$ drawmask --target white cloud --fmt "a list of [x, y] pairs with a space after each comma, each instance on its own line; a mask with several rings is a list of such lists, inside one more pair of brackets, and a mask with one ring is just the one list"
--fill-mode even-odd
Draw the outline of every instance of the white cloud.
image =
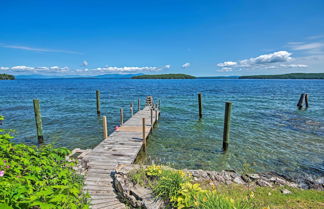
[[5, 70], [13, 72], [24, 72], [43, 73], [41, 72], [48, 73], [66, 72], [70, 69], [67, 67], [60, 67], [56, 66], [48, 67], [35, 67], [25, 66], [21, 65], [23, 66], [4, 67], [0, 67], [0, 70]]
[[309, 66], [305, 64], [281, 64], [280, 67], [291, 68], [306, 68]]
[[243, 69], [271, 69], [292, 68], [306, 68], [309, 66], [303, 63], [296, 63], [296, 59], [292, 59], [292, 53], [291, 53], [287, 51], [278, 51], [272, 53], [260, 55], [260, 56], [250, 58], [237, 61], [237, 62], [232, 61], [228, 61], [220, 63], [217, 64], [217, 66], [222, 68], [218, 72], [226, 72], [231, 71], [234, 69], [240, 70]]
[[82, 54], [82, 53], [74, 51], [66, 50], [49, 49], [41, 48], [36, 48], [27, 46], [17, 45], [12, 45], [4, 44], [0, 43], [0, 47], [5, 48], [15, 49], [28, 51], [43, 52], [50, 52], [59, 53], [76, 54]]
[[239, 64], [244, 67], [245, 65], [246, 67], [256, 65], [273, 63], [282, 62], [286, 62], [291, 60], [291, 53], [290, 53], [286, 51], [280, 51], [272, 53], [261, 55], [257, 57], [243, 60], [240, 61]]
[[22, 66], [4, 67], [0, 67], [0, 70], [9, 71], [15, 73], [48, 73], [53, 73], [74, 74], [82, 74], [97, 75], [107, 73], [120, 73], [120, 74], [124, 73], [145, 72], [152, 72], [159, 71], [164, 69], [168, 69], [172, 66], [168, 65], [167, 65], [159, 67], [151, 66], [136, 67], [138, 66], [131, 67], [127, 66], [123, 67], [108, 66], [104, 67], [100, 67], [92, 69], [71, 69], [67, 67], [52, 66], [48, 67], [38, 67]]
[[171, 65], [166, 65], [165, 64], [164, 69], [170, 69], [171, 67]]
[[237, 62], [227, 61], [225, 62], [216, 64], [218, 65], [216, 66], [222, 67], [226, 67], [233, 66], [237, 65]]
[[191, 66], [191, 65], [188, 61], [186, 64], [185, 62], [182, 66], [182, 68], [187, 68]]
[[88, 66], [88, 63], [85, 59], [82, 63], [82, 66], [86, 66], [84, 67]]
[[291, 42], [287, 44], [294, 50], [310, 50], [319, 49], [324, 47], [324, 43], [319, 42], [307, 43], [299, 42], [301, 43]]

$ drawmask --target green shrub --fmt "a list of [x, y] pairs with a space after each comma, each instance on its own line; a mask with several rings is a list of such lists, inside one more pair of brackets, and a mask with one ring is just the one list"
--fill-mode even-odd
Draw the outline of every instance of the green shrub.
[[154, 194], [158, 197], [162, 198], [167, 203], [171, 203], [170, 205], [175, 208], [181, 209], [188, 208], [186, 209], [192, 208], [203, 209], [201, 208], [212, 209], [245, 209], [252, 208], [248, 201], [236, 201], [223, 195], [219, 193], [213, 188], [210, 190], [203, 190], [200, 185], [201, 184], [194, 183], [192, 178], [189, 174], [182, 171], [154, 165], [146, 167], [144, 175], [143, 173], [143, 169], [138, 170], [136, 174], [132, 173], [132, 175], [137, 177], [141, 176], [143, 179], [152, 180], [145, 185], [154, 185], [148, 187], [153, 188]]
[[87, 195], [82, 192], [83, 180], [81, 176], [76, 174], [73, 169], [75, 162], [68, 162], [64, 157], [71, 152], [65, 148], [54, 148], [50, 145], [45, 145], [38, 148], [35, 146], [29, 146], [22, 144], [16, 144], [10, 142], [11, 137], [7, 130], [0, 129], [0, 204], [0, 208], [10, 209], [15, 208], [42, 208], [40, 209], [53, 208], [71, 209], [78, 208], [89, 208], [87, 201]]

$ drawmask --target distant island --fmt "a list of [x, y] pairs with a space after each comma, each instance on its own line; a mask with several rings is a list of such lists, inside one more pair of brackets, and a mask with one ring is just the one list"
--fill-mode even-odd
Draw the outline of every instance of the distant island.
[[132, 79], [195, 79], [196, 77], [190, 75], [182, 74], [160, 74], [156, 75], [145, 75], [133, 76]]
[[0, 80], [15, 80], [15, 76], [7, 74], [0, 74]]
[[272, 75], [258, 75], [244, 76], [240, 76], [239, 79], [324, 79], [324, 73], [292, 73], [288, 74]]

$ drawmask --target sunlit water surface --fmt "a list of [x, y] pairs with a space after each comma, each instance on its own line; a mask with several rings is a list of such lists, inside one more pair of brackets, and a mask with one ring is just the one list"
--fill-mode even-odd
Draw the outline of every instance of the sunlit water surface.
[[[273, 171], [294, 177], [301, 177], [316, 178], [324, 175], [324, 81], [320, 80], [205, 80], [201, 79], [193, 80], [137, 80], [89, 79], [52, 79], [48, 80], [26, 80], [0, 81], [0, 114], [6, 118], [1, 127], [15, 129], [16, 141], [31, 144], [36, 144], [34, 113], [32, 99], [36, 98], [40, 99], [45, 141], [60, 146], [66, 146], [70, 148], [92, 148], [101, 141], [102, 131], [101, 119], [96, 114], [96, 107], [95, 90], [101, 90], [101, 107], [102, 115], [107, 115], [110, 134], [114, 126], [119, 125], [119, 108], [125, 108], [125, 118], [130, 118], [129, 106], [130, 102], [136, 103], [139, 97], [144, 104], [145, 96], [151, 95], [156, 99], [161, 99], [161, 117], [148, 142], [148, 154], [145, 162], [154, 162], [158, 164], [169, 164], [177, 168], [204, 169], [214, 170], [229, 169], [260, 172]], [[222, 141], [224, 110], [224, 101], [233, 101], [230, 147], [226, 154], [222, 153]], [[297, 110], [296, 105], [300, 95], [305, 92], [309, 94], [310, 106], [307, 110]], [[198, 121], [197, 104], [197, 92], [203, 92], [203, 119]]]

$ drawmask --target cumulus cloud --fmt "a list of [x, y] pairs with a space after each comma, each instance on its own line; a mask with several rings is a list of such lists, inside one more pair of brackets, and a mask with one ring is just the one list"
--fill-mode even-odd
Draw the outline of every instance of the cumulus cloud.
[[42, 72], [47, 73], [68, 72], [67, 71], [70, 69], [67, 67], [52, 66], [50, 67], [33, 67], [21, 65], [22, 66], [4, 67], [0, 67], [0, 70], [4, 70], [14, 72], [23, 72], [42, 73]]
[[261, 55], [257, 57], [253, 58], [245, 59], [246, 60], [242, 60], [238, 63], [242, 66], [246, 66], [246, 67], [254, 65], [267, 64], [282, 62], [286, 62], [292, 60], [291, 55], [292, 54], [286, 51], [279, 51], [273, 53]]
[[100, 67], [91, 69], [85, 68], [87, 69], [71, 69], [67, 67], [52, 66], [48, 67], [38, 67], [22, 66], [4, 67], [0, 67], [0, 70], [14, 72], [23, 73], [56, 73], [73, 74], [77, 73], [78, 74], [91, 74], [95, 75], [107, 73], [124, 73], [145, 72], [150, 72], [159, 71], [164, 69], [168, 69], [172, 66], [168, 65], [164, 65], [166, 66], [157, 67], [153, 66], [142, 66], [144, 67], [130, 66], [118, 67], [112, 66]]
[[216, 64], [218, 65], [216, 66], [222, 67], [226, 67], [233, 66], [237, 65], [237, 62], [227, 61], [225, 62]]
[[188, 61], [186, 64], [185, 62], [182, 66], [182, 68], [187, 68], [191, 66], [191, 65]]
[[287, 51], [279, 51], [271, 53], [261, 55], [259, 56], [250, 58], [237, 61], [236, 62], [232, 61], [228, 61], [220, 63], [217, 64], [217, 66], [222, 68], [218, 72], [228, 72], [233, 70], [234, 69], [270, 69], [291, 68], [304, 68], [308, 67], [308, 65], [299, 63], [293, 63], [291, 62], [295, 60], [292, 57], [292, 53], [291, 53]]

